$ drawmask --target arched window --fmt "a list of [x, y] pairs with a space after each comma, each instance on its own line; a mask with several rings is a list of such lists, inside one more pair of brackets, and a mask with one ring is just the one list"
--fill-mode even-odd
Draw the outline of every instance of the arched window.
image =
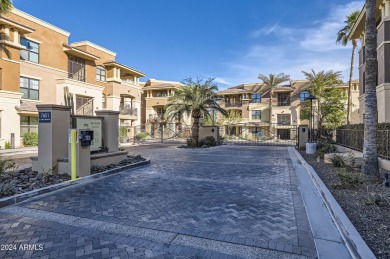
[[96, 71], [96, 80], [101, 81], [105, 81], [106, 79], [106, 72], [105, 68], [101, 66], [97, 66]]
[[303, 91], [301, 92], [300, 93], [300, 101], [303, 102], [310, 96], [310, 93], [307, 91]]

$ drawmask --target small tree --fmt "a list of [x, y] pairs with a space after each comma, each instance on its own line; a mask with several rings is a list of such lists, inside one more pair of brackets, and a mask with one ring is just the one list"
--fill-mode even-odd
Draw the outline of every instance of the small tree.
[[[310, 87], [307, 89], [311, 95], [313, 95], [317, 98], [314, 106], [313, 104], [313, 112], [317, 120], [317, 128], [319, 129], [326, 124], [332, 127], [336, 127], [342, 124], [345, 120], [346, 113], [345, 112], [345, 103], [347, 98], [341, 89], [334, 87], [334, 85], [342, 83], [341, 78], [341, 72], [325, 71], [316, 72], [313, 70], [310, 72], [306, 72], [302, 71], [310, 83]], [[301, 119], [310, 119], [310, 104], [307, 99], [305, 107], [301, 113]]]

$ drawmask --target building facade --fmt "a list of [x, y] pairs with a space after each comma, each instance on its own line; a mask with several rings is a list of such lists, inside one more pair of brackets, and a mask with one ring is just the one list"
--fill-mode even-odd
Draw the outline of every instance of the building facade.
[[[308, 89], [310, 86], [310, 82], [305, 80], [291, 80], [289, 84], [278, 86], [274, 88], [274, 94], [272, 100], [272, 113], [270, 114], [269, 102], [270, 100], [270, 93], [266, 86], [260, 83], [243, 84], [219, 92], [218, 94], [221, 98], [220, 103], [221, 107], [229, 111], [233, 111], [234, 115], [230, 122], [228, 119], [224, 124], [226, 124], [224, 134], [232, 136], [239, 136], [246, 139], [252, 140], [259, 137], [259, 132], [262, 137], [285, 139], [294, 139], [296, 136], [296, 127], [300, 125], [309, 125], [308, 119], [302, 119], [301, 112], [307, 103], [305, 101], [309, 94]], [[360, 123], [358, 97], [359, 93], [358, 88], [358, 82], [354, 80], [352, 91], [352, 106], [351, 119], [352, 123]], [[348, 84], [342, 84], [331, 86], [341, 89], [346, 96], [348, 89]]]
[[120, 111], [120, 125], [129, 129], [141, 123], [141, 87], [138, 79], [147, 75], [141, 72], [115, 61], [116, 53], [98, 45], [87, 41], [68, 43], [70, 33], [19, 10], [13, 9], [10, 13], [0, 16], [0, 139], [0, 147], [4, 148], [5, 142], [11, 140], [11, 132], [15, 138], [15, 148], [22, 144], [21, 139], [24, 133], [37, 131], [38, 117], [37, 104], [65, 104], [64, 94], [68, 93], [72, 96], [74, 107], [74, 115], [95, 115], [95, 111], [104, 109]]
[[[390, 1], [376, 1], [377, 33], [377, 84], [376, 89], [378, 109], [378, 123], [386, 122], [390, 122], [390, 45]], [[359, 92], [360, 114], [360, 119], [362, 123], [365, 112], [365, 79], [366, 75], [365, 70], [366, 70], [365, 55], [365, 31], [366, 7], [364, 6], [357, 21], [353, 27], [349, 39], [360, 39], [361, 47], [359, 50]]]
[[142, 101], [143, 99], [142, 108], [142, 121], [143, 129], [150, 131], [153, 126], [156, 130], [162, 125], [164, 128], [166, 136], [164, 137], [169, 137], [179, 133], [185, 129], [189, 128], [191, 124], [191, 117], [185, 114], [171, 118], [166, 118], [165, 113], [165, 107], [168, 103], [168, 98], [173, 95], [174, 95], [176, 90], [183, 86], [180, 82], [150, 79], [148, 81], [142, 84]]

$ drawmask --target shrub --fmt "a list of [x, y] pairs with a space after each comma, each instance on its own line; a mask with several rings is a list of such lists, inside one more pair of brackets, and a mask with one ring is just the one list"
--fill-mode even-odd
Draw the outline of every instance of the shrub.
[[119, 128], [119, 136], [122, 137], [126, 137], [127, 135], [127, 127], [121, 126]]
[[6, 141], [5, 144], [5, 149], [11, 149], [11, 145], [10, 141]]
[[317, 144], [317, 148], [316, 155], [322, 157], [320, 158], [324, 158], [324, 154], [330, 153], [334, 153], [336, 151], [336, 147], [333, 145], [327, 143], [319, 142]]
[[204, 139], [200, 139], [199, 141], [198, 139], [198, 147], [202, 147], [206, 145], [207, 146]]
[[216, 144], [216, 139], [212, 136], [208, 136], [204, 138], [204, 144], [208, 146], [216, 146], [217, 142]]
[[336, 154], [332, 156], [331, 155], [330, 159], [333, 165], [338, 168], [345, 167], [346, 164], [343, 158], [339, 155], [336, 155]]
[[146, 132], [140, 132], [136, 134], [136, 140], [140, 141], [144, 141], [148, 135]]
[[17, 190], [16, 189], [14, 182], [15, 181], [12, 181], [8, 183], [0, 183], [0, 197], [3, 196], [9, 196], [15, 194]]
[[28, 132], [23, 135], [23, 145], [27, 147], [32, 146], [37, 146], [38, 144], [38, 133], [36, 132]]
[[350, 168], [346, 167], [348, 168], [341, 168], [337, 170], [337, 174], [340, 180], [341, 184], [335, 187], [344, 188], [355, 187], [362, 183], [363, 182], [362, 179], [361, 173], [356, 171], [357, 170], [350, 170]]
[[15, 162], [7, 160], [0, 160], [0, 175], [1, 175], [6, 172], [15, 172], [18, 167], [18, 166]]
[[187, 139], [187, 146], [190, 147], [195, 147], [195, 142], [192, 138], [188, 138], [190, 139]]

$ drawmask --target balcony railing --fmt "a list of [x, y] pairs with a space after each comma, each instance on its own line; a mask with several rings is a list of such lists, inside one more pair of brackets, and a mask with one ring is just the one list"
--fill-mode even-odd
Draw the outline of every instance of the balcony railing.
[[278, 120], [277, 123], [281, 125], [291, 125], [291, 121], [289, 120]]
[[226, 102], [225, 105], [225, 107], [241, 107], [242, 106], [242, 102]]
[[132, 108], [131, 106], [125, 105], [120, 105], [120, 114], [123, 115], [128, 115], [137, 116], [137, 108]]
[[291, 103], [288, 99], [288, 101], [277, 102], [277, 106], [290, 106], [291, 104]]

